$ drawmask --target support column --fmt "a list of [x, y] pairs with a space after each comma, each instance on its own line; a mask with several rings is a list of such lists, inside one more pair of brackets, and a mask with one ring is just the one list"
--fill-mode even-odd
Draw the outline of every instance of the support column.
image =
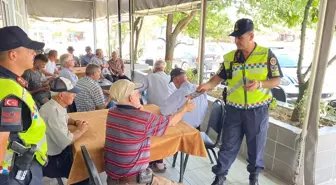
[[93, 36], [94, 44], [93, 42], [94, 46], [94, 52], [97, 48], [97, 39], [96, 24], [96, 1], [94, 0], [93, 3], [93, 10], [92, 12], [93, 16], [92, 14], [93, 28]]
[[110, 36], [110, 21], [109, 16], [110, 18], [109, 13], [109, 0], [106, 0], [107, 5], [106, 7], [107, 11], [106, 9], [107, 15], [107, 26], [108, 40], [107, 39], [108, 43], [108, 53], [107, 55], [110, 59], [111, 55], [111, 51]]
[[131, 79], [134, 80], [134, 70], [135, 62], [133, 58], [134, 48], [134, 0], [129, 0], [129, 15], [130, 31], [130, 65]]
[[198, 83], [201, 84], [203, 83], [204, 69], [204, 52], [205, 36], [206, 18], [206, 12], [207, 4], [207, 0], [201, 0], [201, 12], [200, 27], [200, 31], [199, 35], [200, 35], [199, 41], [198, 56]]
[[122, 40], [121, 25], [121, 0], [118, 0], [118, 6], [117, 4], [118, 8], [118, 33], [119, 49], [119, 55], [122, 59]]
[[316, 184], [315, 180], [316, 160], [316, 155], [318, 140], [318, 129], [320, 114], [320, 102], [323, 84], [326, 71], [328, 64], [330, 49], [332, 43], [336, 16], [336, 0], [321, 0], [319, 10], [320, 10], [319, 17], [320, 18], [317, 30], [315, 44], [315, 49], [310, 79], [310, 83], [308, 89], [308, 96], [306, 110], [306, 114], [304, 122], [303, 133], [307, 128], [307, 137], [304, 137], [304, 142], [301, 143], [304, 149], [304, 185], [312, 185]]

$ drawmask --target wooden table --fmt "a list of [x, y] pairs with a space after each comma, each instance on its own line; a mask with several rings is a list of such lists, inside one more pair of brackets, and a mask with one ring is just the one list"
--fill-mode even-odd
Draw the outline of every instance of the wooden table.
[[81, 78], [85, 76], [85, 73], [86, 67], [74, 67], [73, 69], [73, 73], [79, 78]]
[[[75, 113], [70, 113], [69, 116], [74, 119], [85, 120], [89, 122], [89, 130], [79, 139], [73, 144], [74, 148], [74, 161], [68, 180], [68, 184], [79, 182], [88, 178], [88, 175], [80, 148], [81, 145], [85, 145], [89, 152], [97, 168], [99, 173], [104, 172], [104, 158], [103, 149], [105, 141], [106, 123], [108, 110], [100, 110], [96, 111]], [[166, 158], [173, 155], [177, 152], [180, 151], [187, 154], [203, 157], [207, 156], [204, 144], [199, 131], [182, 121], [173, 127], [169, 127], [164, 135], [160, 137], [151, 137], [152, 144], [151, 145], [151, 151], [150, 160], [152, 161]], [[145, 106], [145, 110], [152, 109], [150, 112], [159, 113], [159, 110], [153, 110], [153, 106]], [[180, 180], [183, 179], [183, 173], [181, 173]], [[184, 168], [183, 161], [180, 165]]]

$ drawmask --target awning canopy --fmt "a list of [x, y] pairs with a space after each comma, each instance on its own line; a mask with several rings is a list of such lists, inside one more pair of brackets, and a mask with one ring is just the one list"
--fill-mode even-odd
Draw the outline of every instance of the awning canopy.
[[[26, 0], [28, 12], [28, 14], [32, 16], [43, 17], [65, 18], [86, 19], [92, 19], [93, 10], [94, 6], [94, 0], [30, 0]], [[138, 15], [147, 15], [168, 13], [176, 11], [186, 11], [195, 9], [199, 8], [200, 0], [135, 0], [134, 3], [135, 13]], [[107, 0], [95, 0], [96, 16], [97, 18], [106, 17], [107, 4]], [[117, 15], [118, 12], [117, 7], [118, 0], [108, 0], [109, 4], [109, 15], [112, 16]], [[129, 0], [121, 0], [121, 14], [128, 13], [129, 11]]]

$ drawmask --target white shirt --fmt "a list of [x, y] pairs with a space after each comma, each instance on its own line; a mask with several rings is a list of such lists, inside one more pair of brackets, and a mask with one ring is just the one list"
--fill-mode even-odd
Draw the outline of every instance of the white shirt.
[[48, 155], [51, 156], [57, 155], [61, 153], [65, 148], [71, 144], [73, 139], [73, 135], [68, 129], [68, 123], [69, 117], [67, 114], [67, 110], [55, 101], [55, 100], [52, 99], [46, 103], [40, 108], [39, 112], [41, 116], [44, 120], [46, 124], [47, 128], [46, 131], [46, 135], [48, 146]]
[[[165, 102], [164, 105], [160, 106], [161, 113], [166, 116], [166, 115], [170, 115], [177, 112], [184, 104], [186, 100], [185, 96], [190, 94], [196, 91], [197, 86], [196, 85], [189, 82], [186, 82], [182, 84], [180, 88], [179, 88], [171, 94]], [[208, 107], [207, 94], [205, 93], [201, 95], [191, 100], [191, 101], [195, 103], [195, 107], [193, 111], [191, 112], [186, 112], [183, 117], [183, 121], [187, 122], [187, 123], [195, 128], [201, 125], [202, 124], [207, 112]]]
[[52, 74], [55, 74], [56, 68], [57, 70], [56, 63], [54, 62], [52, 62], [49, 60], [45, 67], [46, 71]]
[[164, 72], [155, 72], [157, 73], [152, 73], [148, 75], [144, 78], [142, 84], [143, 82], [144, 87], [139, 90], [142, 91], [147, 90], [148, 102], [148, 104], [154, 104], [160, 106], [161, 104], [162, 106], [165, 101], [176, 89], [175, 85], [173, 83], [169, 83], [170, 81], [170, 76], [168, 75]]

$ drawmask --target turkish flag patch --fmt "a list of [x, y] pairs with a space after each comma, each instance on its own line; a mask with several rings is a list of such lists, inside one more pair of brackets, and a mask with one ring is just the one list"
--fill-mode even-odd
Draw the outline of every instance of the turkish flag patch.
[[19, 103], [17, 99], [6, 98], [4, 101], [4, 106], [9, 107], [18, 107]]

